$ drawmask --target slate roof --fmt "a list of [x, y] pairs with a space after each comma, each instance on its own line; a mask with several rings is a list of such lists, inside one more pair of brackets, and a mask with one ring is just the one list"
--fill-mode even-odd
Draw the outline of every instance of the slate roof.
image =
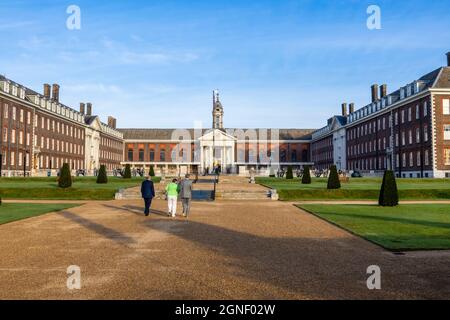
[[[192, 137], [194, 137], [194, 128], [182, 129], [132, 129], [117, 129], [124, 134], [124, 140], [171, 140], [173, 130], [187, 130]], [[275, 129], [279, 131], [279, 140], [310, 140], [312, 132], [316, 129]], [[244, 128], [240, 129], [228, 128], [224, 131], [228, 133], [238, 130], [243, 130], [245, 134], [245, 131], [253, 129], [246, 129]], [[271, 129], [267, 129], [267, 138], [271, 138]], [[203, 135], [212, 129], [202, 129], [202, 135]], [[255, 129], [258, 136], [260, 134], [259, 130], [266, 130], [264, 129]]]

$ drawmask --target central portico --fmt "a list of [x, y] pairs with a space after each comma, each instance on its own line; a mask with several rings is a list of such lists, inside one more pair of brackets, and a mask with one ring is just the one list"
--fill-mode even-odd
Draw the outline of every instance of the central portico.
[[235, 147], [237, 139], [234, 137], [228, 134], [222, 129], [213, 129], [206, 132], [200, 139], [199, 137], [201, 154], [201, 168], [202, 172], [210, 172], [215, 166], [220, 165], [224, 173], [235, 173]]

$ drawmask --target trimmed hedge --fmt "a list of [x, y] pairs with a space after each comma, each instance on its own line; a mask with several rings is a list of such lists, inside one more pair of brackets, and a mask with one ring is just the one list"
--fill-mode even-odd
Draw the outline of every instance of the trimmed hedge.
[[302, 184], [311, 184], [312, 182], [311, 177], [310, 170], [309, 166], [304, 166], [304, 170], [302, 178]]
[[129, 179], [133, 178], [131, 176], [131, 168], [129, 164], [126, 164], [123, 177], [125, 179]]
[[330, 167], [330, 173], [328, 179], [327, 189], [332, 190], [341, 188], [341, 186], [337, 170], [337, 167], [334, 165]]
[[70, 188], [72, 185], [72, 179], [69, 165], [68, 163], [64, 163], [62, 168], [60, 174], [58, 181], [58, 185], [59, 187], [64, 189], [66, 188]]
[[106, 170], [106, 166], [105, 165], [101, 165], [100, 168], [97, 178], [96, 184], [104, 184], [108, 183], [108, 179]]
[[393, 207], [399, 205], [399, 199], [398, 190], [395, 177], [394, 172], [390, 170], [385, 171], [380, 192], [379, 197], [379, 205], [386, 207]]
[[117, 190], [113, 189], [88, 189], [66, 188], [19, 188], [3, 189], [0, 189], [0, 195], [5, 199], [11, 200], [22, 199], [45, 200], [113, 200]]
[[149, 175], [150, 177], [154, 177], [155, 175], [154, 169], [153, 165], [150, 166]]
[[286, 179], [290, 180], [294, 179], [292, 166], [288, 166], [286, 174]]
[[[317, 200], [378, 200], [379, 196], [379, 190], [374, 190], [343, 189], [330, 190], [324, 189], [311, 189], [291, 190], [281, 189], [277, 191], [281, 200], [286, 201]], [[399, 197], [404, 200], [450, 200], [450, 189], [409, 189], [407, 190], [399, 190]]]

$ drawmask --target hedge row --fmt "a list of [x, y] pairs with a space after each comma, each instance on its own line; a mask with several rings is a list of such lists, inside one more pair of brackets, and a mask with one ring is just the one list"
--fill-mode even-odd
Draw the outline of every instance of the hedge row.
[[4, 199], [9, 199], [13, 200], [17, 199], [50, 200], [113, 200], [116, 192], [114, 189], [75, 189], [69, 188], [65, 189], [61, 188], [2, 188], [0, 191], [0, 197]]
[[[324, 189], [318, 190], [319, 189], [286, 190], [282, 190], [277, 190], [280, 200], [287, 201], [316, 200], [379, 200], [380, 190], [355, 190], [348, 189], [328, 190]], [[399, 198], [403, 200], [450, 200], [450, 189], [421, 189], [419, 190], [399, 190]]]

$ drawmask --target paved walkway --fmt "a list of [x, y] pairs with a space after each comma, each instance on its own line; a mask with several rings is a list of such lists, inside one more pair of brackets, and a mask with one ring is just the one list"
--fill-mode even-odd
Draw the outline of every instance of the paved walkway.
[[[420, 252], [397, 256], [325, 222], [296, 208], [291, 203], [275, 202], [234, 202], [194, 203], [192, 216], [189, 221], [179, 218], [173, 220], [164, 216], [165, 202], [156, 200], [154, 215], [147, 218], [141, 215], [141, 201], [111, 201], [107, 202], [91, 202], [79, 207], [0, 226], [0, 298], [79, 299], [83, 298], [154, 299], [292, 299], [445, 298], [450, 299], [450, 252]], [[382, 268], [382, 291], [369, 291], [366, 286], [366, 267], [376, 264]], [[66, 268], [70, 265], [81, 266], [82, 290], [70, 291], [66, 288]]]

